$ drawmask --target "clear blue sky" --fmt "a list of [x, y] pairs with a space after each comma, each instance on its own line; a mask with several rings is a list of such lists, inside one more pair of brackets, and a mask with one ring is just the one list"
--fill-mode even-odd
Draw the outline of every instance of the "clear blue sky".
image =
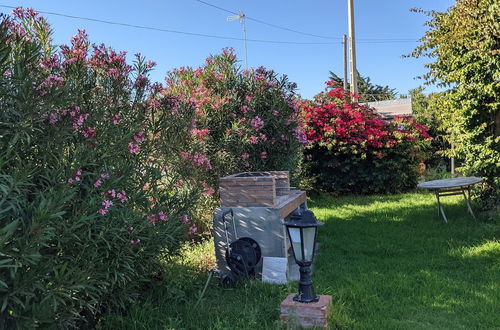
[[[339, 41], [343, 34], [347, 34], [347, 0], [314, 1], [284, 0], [204, 0], [212, 4], [236, 12], [241, 9], [247, 16], [277, 25], [312, 34], [323, 35], [340, 39], [332, 40], [312, 37], [274, 28], [247, 19], [247, 38], [254, 39], [301, 42], [339, 42], [334, 44], [322, 45], [274, 44], [248, 42], [248, 61], [250, 67], [264, 66], [289, 76], [290, 80], [296, 82], [303, 97], [309, 98], [323, 89], [330, 70], [342, 75], [342, 46]], [[414, 78], [426, 71], [423, 65], [429, 60], [401, 58], [401, 54], [408, 54], [418, 44], [414, 42], [401, 42], [365, 43], [366, 39], [419, 39], [426, 30], [424, 15], [408, 12], [411, 7], [443, 11], [455, 3], [451, 0], [386, 0], [382, 1], [364, 0], [354, 0], [356, 29], [358, 69], [363, 76], [369, 76], [374, 83], [391, 86], [402, 94], [423, 83]], [[166, 29], [239, 38], [244, 36], [239, 22], [226, 22], [227, 13], [194, 0], [105, 0], [67, 1], [55, 0], [33, 1], [0, 0], [1, 5], [32, 7], [37, 10]], [[234, 47], [243, 67], [244, 53], [243, 41], [207, 38], [123, 27], [44, 14], [53, 27], [55, 43], [60, 44], [68, 42], [78, 29], [86, 29], [92, 42], [105, 44], [119, 50], [125, 50], [130, 55], [139, 52], [159, 64], [152, 76], [153, 80], [162, 81], [166, 72], [180, 66], [200, 66], [209, 54], [215, 54], [225, 47]], [[0, 12], [7, 13], [12, 10], [0, 7]]]

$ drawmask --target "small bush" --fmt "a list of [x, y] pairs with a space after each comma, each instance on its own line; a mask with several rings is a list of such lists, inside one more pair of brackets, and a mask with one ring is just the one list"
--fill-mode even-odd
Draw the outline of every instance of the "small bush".
[[425, 127], [410, 118], [398, 117], [390, 122], [383, 121], [371, 108], [351, 101], [351, 95], [333, 83], [329, 83], [330, 89], [320, 94], [312, 101], [305, 101], [302, 105], [302, 116], [305, 126], [305, 132], [310, 142], [305, 151], [304, 173], [308, 178], [312, 188], [338, 194], [357, 194], [397, 192], [414, 188], [418, 177], [424, 169], [423, 162], [426, 156], [425, 149], [430, 139]]

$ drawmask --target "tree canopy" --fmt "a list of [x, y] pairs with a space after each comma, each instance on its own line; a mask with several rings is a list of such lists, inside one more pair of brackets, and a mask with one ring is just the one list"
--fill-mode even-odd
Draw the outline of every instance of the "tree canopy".
[[442, 100], [445, 125], [449, 133], [448, 138], [455, 146], [455, 155], [463, 159], [462, 173], [467, 175], [485, 176], [489, 189], [488, 196], [492, 198], [494, 205], [498, 204], [498, 186], [500, 170], [500, 118], [499, 114], [500, 102], [500, 2], [496, 0], [457, 0], [456, 4], [445, 12], [413, 10], [427, 15], [431, 18], [426, 24], [429, 29], [421, 39], [421, 44], [411, 53], [413, 57], [428, 57], [433, 60], [426, 65], [428, 71], [424, 77], [427, 83], [450, 88], [442, 96]]
[[[369, 102], [387, 100], [391, 99], [395, 99], [397, 93], [395, 89], [388, 86], [383, 86], [376, 84], [372, 84], [370, 77], [363, 77], [357, 71], [358, 79], [358, 94], [360, 95], [359, 102]], [[330, 71], [329, 80], [336, 82], [341, 85], [343, 85], [343, 79], [336, 75], [334, 72]], [[347, 91], [351, 92], [350, 91], [350, 86], [348, 86]]]

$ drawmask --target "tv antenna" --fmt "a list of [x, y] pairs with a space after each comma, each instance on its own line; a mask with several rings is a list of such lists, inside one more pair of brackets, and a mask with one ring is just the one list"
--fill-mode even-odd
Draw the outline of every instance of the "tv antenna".
[[245, 57], [245, 63], [247, 71], [248, 69], [248, 62], [247, 45], [247, 41], [246, 28], [245, 19], [246, 17], [244, 13], [240, 10], [238, 15], [230, 16], [227, 17], [227, 21], [230, 22], [237, 20], [239, 20], [240, 24], [242, 24], [242, 27], [244, 35], [244, 39]]

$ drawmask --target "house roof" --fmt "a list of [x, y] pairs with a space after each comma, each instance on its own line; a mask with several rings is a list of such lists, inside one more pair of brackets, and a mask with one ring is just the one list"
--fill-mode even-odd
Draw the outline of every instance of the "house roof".
[[412, 111], [411, 98], [403, 98], [405, 99], [385, 100], [387, 101], [369, 102], [367, 103], [369, 107], [375, 108], [376, 112], [380, 115], [385, 119], [392, 119], [396, 116], [412, 116]]

